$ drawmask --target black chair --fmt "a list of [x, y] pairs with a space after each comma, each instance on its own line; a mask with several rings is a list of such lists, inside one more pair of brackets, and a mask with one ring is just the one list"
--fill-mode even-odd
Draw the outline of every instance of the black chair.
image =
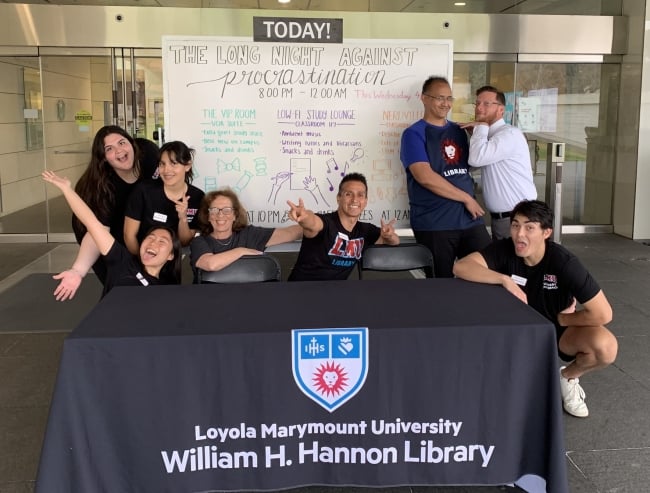
[[258, 282], [281, 281], [281, 269], [279, 263], [273, 256], [267, 255], [245, 255], [226, 267], [218, 271], [205, 271], [197, 268], [199, 284], [206, 283], [237, 283]]
[[408, 243], [395, 246], [383, 245], [374, 245], [364, 250], [361, 260], [358, 264], [359, 279], [362, 279], [363, 271], [378, 271], [391, 272], [406, 271], [428, 267], [433, 269], [433, 257], [431, 251], [423, 245], [416, 243]]

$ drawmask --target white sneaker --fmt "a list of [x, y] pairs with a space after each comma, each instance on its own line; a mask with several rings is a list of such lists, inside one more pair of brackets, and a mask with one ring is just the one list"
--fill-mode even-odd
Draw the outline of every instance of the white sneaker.
[[563, 402], [563, 407], [566, 412], [576, 417], [587, 417], [589, 413], [585, 400], [585, 392], [579, 384], [579, 378], [566, 379], [561, 373], [565, 366], [560, 367], [560, 385]]

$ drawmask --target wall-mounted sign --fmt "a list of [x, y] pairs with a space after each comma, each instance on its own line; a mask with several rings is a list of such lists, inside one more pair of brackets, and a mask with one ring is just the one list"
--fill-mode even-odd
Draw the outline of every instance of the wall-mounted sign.
[[85, 132], [89, 131], [92, 121], [92, 114], [86, 110], [80, 110], [75, 113], [74, 119], [79, 131]]
[[319, 43], [343, 43], [343, 19], [307, 18], [288, 18], [254, 17], [253, 21], [254, 41], [263, 42]]

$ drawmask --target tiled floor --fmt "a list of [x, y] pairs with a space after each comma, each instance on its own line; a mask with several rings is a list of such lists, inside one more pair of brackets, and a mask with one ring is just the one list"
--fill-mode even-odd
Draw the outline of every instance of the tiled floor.
[[[617, 336], [620, 348], [617, 362], [605, 370], [585, 376], [581, 382], [587, 393], [590, 417], [582, 420], [565, 415], [567, 461], [571, 493], [637, 493], [650, 491], [650, 318], [650, 246], [613, 235], [566, 235], [562, 242], [579, 256], [598, 280], [614, 308], [615, 317], [610, 327]], [[0, 341], [0, 493], [23, 493], [33, 491], [41, 444], [63, 339], [67, 333], [57, 332], [11, 333], [12, 320], [1, 320]], [[7, 273], [0, 280], [0, 308], [3, 302], [3, 293], [32, 273], [55, 273], [67, 268], [76, 252], [76, 245], [65, 244], [57, 246], [45, 255], [36, 247], [33, 262], [23, 261], [16, 272]], [[431, 492], [493, 492], [499, 488], [427, 488]], [[16, 247], [9, 244], [0, 244], [0, 257], [4, 258], [4, 252]], [[284, 268], [292, 258], [289, 253], [280, 258]], [[39, 297], [33, 299], [34, 311], [39, 309]], [[83, 310], [90, 310], [93, 303], [89, 303]]]

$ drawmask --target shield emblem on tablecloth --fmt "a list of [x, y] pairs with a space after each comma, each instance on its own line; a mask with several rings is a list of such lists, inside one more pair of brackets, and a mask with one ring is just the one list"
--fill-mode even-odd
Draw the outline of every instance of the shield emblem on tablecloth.
[[340, 329], [296, 329], [292, 331], [292, 367], [294, 379], [301, 391], [311, 399], [329, 411], [332, 412], [353, 397], [364, 385], [368, 369], [368, 328], [342, 328]]

